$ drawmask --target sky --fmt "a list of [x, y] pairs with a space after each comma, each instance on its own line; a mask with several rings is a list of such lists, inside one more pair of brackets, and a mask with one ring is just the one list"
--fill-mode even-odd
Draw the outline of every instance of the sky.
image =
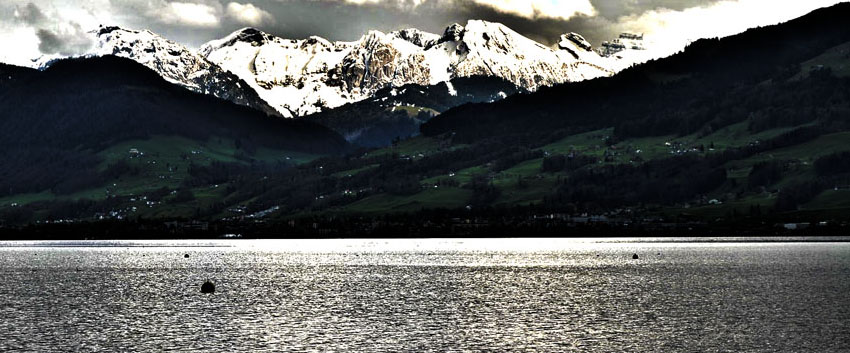
[[621, 32], [643, 33], [659, 56], [673, 54], [695, 39], [728, 36], [753, 27], [780, 23], [803, 15], [815, 9], [842, 2], [837, 0], [237, 0], [0, 0], [0, 62], [26, 66], [41, 55], [68, 56], [84, 54], [94, 44], [90, 32], [102, 25], [115, 25], [135, 29], [149, 29], [165, 37], [195, 48], [210, 40], [220, 38], [243, 27], [254, 27], [282, 37], [297, 39], [317, 35], [333, 40], [355, 40], [370, 30], [391, 31], [406, 28], [417, 28], [439, 34], [450, 24], [479, 19], [502, 23], [528, 37], [548, 45], [556, 43], [561, 33], [574, 32], [582, 34], [594, 45], [616, 37]]

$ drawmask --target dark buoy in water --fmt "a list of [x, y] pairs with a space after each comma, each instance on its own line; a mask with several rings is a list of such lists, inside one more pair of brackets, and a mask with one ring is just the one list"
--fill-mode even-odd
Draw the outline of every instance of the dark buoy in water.
[[638, 254], [635, 253], [632, 257], [632, 259], [636, 260], [640, 258], [639, 257]]
[[186, 253], [185, 255], [184, 253], [184, 258], [189, 258], [190, 257], [188, 253]]
[[201, 292], [207, 294], [214, 293], [215, 291], [215, 285], [212, 281], [206, 280], [201, 287]]

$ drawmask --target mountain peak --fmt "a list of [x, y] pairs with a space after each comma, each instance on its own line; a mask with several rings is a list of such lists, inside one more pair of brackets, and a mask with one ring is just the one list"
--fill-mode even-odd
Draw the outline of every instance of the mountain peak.
[[221, 47], [226, 46], [230, 46], [238, 42], [250, 43], [253, 46], [260, 46], [271, 40], [273, 36], [253, 27], [246, 27], [235, 31], [220, 40], [211, 42], [211, 43], [216, 42], [216, 46]]
[[440, 42], [444, 42], [451, 41], [457, 42], [463, 39], [463, 35], [465, 31], [465, 27], [457, 23], [454, 23], [446, 28], [444, 32], [443, 36], [440, 40]]
[[572, 47], [572, 45], [578, 46], [580, 48], [588, 51], [592, 50], [591, 44], [582, 36], [574, 32], [569, 32], [571, 33], [564, 34], [560, 36], [560, 40], [557, 46], [561, 49], [567, 49]]
[[413, 28], [404, 29], [390, 33], [397, 38], [407, 41], [415, 45], [420, 47], [425, 48], [429, 47], [435, 44], [440, 40], [440, 36], [435, 34], [423, 31]]
[[109, 25], [105, 26], [101, 24], [98, 29], [94, 32], [97, 37], [118, 32], [119, 33], [129, 33], [136, 34], [145, 33], [159, 37], [159, 36], [149, 30], [136, 30], [114, 25]]

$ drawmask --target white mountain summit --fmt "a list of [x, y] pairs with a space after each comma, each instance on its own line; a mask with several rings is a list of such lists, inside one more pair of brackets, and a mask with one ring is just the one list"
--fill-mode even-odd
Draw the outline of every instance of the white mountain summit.
[[527, 38], [500, 24], [482, 21], [469, 21], [466, 26], [456, 24], [447, 28], [442, 36], [412, 29], [386, 33], [371, 31], [355, 42], [331, 42], [319, 37], [297, 40], [284, 39], [250, 28], [239, 30], [220, 40], [210, 42], [200, 48], [200, 54], [210, 61], [235, 74], [250, 84], [264, 100], [284, 114], [302, 116], [370, 97], [377, 89], [408, 84], [431, 85], [457, 78], [481, 75], [501, 77], [529, 90], [554, 84], [612, 75], [614, 71], [606, 68], [607, 59], [600, 57], [579, 35], [564, 36], [559, 49], [552, 49]]
[[167, 80], [197, 92], [215, 96], [285, 117], [304, 116], [368, 98], [380, 89], [409, 84], [432, 85], [462, 77], [495, 76], [532, 91], [541, 87], [611, 75], [623, 67], [608, 58], [600, 56], [582, 36], [572, 33], [562, 35], [556, 48], [550, 48], [525, 37], [502, 24], [473, 20], [463, 26], [456, 24], [450, 26], [440, 35], [409, 29], [386, 33], [372, 30], [354, 42], [332, 42], [319, 37], [296, 40], [280, 38], [253, 28], [241, 29], [222, 39], [209, 42], [196, 51], [147, 31], [128, 30], [117, 27], [102, 27], [95, 32], [97, 45], [89, 55], [116, 55], [134, 60], [154, 70]]
[[189, 48], [161, 37], [149, 31], [137, 31], [124, 29], [117, 27], [102, 27], [95, 32], [97, 39], [95, 47], [89, 55], [113, 55], [131, 59], [153, 70], [166, 80], [196, 92], [211, 95], [276, 115], [278, 110], [271, 107], [242, 79], [212, 63]]

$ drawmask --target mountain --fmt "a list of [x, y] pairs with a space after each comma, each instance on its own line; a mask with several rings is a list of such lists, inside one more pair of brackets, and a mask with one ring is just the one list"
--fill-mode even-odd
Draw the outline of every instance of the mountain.
[[[778, 70], [791, 75], [803, 61], [810, 59], [837, 45], [850, 41], [850, 29], [839, 18], [850, 13], [850, 4], [842, 3], [781, 25], [752, 29], [741, 34], [721, 39], [702, 39], [691, 44], [682, 52], [667, 58], [655, 60], [626, 70], [612, 77], [545, 88], [531, 94], [514, 96], [492, 104], [467, 105], [450, 110], [423, 125], [422, 133], [429, 136], [452, 133], [467, 141], [503, 134], [551, 131], [561, 129], [596, 128], [614, 125], [619, 136], [639, 134], [647, 136], [695, 132], [711, 121], [721, 119], [716, 113], [717, 96], [741, 94], [736, 90], [742, 86], [763, 82]], [[721, 123], [746, 119], [749, 115], [741, 111]], [[716, 129], [719, 122], [708, 129]]]
[[448, 27], [441, 36], [412, 29], [386, 33], [371, 31], [355, 42], [331, 42], [319, 37], [297, 40], [284, 39], [250, 28], [241, 29], [222, 39], [207, 43], [199, 51], [205, 58], [244, 79], [268, 102], [285, 115], [303, 116], [368, 98], [382, 88], [412, 84], [427, 86], [462, 77], [487, 76], [505, 79], [522, 88], [532, 90], [559, 83], [584, 80], [614, 74], [606, 65], [607, 61], [598, 55], [580, 35], [564, 36], [558, 49], [552, 49], [531, 40], [500, 24], [473, 20], [463, 26], [456, 24]]
[[420, 125], [435, 116], [451, 108], [468, 103], [491, 102], [503, 99], [508, 96], [528, 91], [506, 80], [497, 77], [483, 76], [457, 78], [434, 85], [426, 86], [415, 84], [380, 89], [367, 99], [320, 112], [300, 119], [316, 122], [328, 127], [341, 134], [351, 143], [366, 147], [382, 147], [390, 145], [393, 141], [418, 135]]
[[[269, 160], [280, 160], [289, 153], [312, 154], [334, 154], [346, 150], [348, 145], [341, 136], [320, 125], [309, 122], [284, 119], [270, 119], [262, 112], [203, 94], [194, 93], [163, 80], [159, 74], [131, 60], [112, 56], [60, 60], [43, 71], [0, 67], [0, 72], [8, 78], [18, 74], [21, 78], [3, 82], [0, 92], [0, 147], [4, 152], [0, 157], [0, 197], [13, 193], [43, 192], [47, 190], [60, 195], [106, 185], [110, 152], [126, 158], [129, 148], [123, 144], [147, 145], [162, 151], [146, 160], [147, 165], [155, 166], [157, 162], [171, 161], [168, 169], [137, 179], [140, 185], [153, 185], [176, 172], [172, 166], [183, 165], [179, 172], [184, 174], [190, 161], [200, 166], [218, 160], [251, 163], [266, 154]], [[213, 145], [219, 150], [216, 155], [194, 153]]]
[[110, 55], [128, 58], [142, 64], [155, 71], [166, 80], [198, 93], [207, 94], [274, 115], [280, 115], [277, 111], [266, 103], [248, 83], [182, 45], [162, 37], [149, 31], [139, 31], [110, 26], [101, 28], [96, 31], [96, 46], [90, 54], [95, 56]]
[[[545, 86], [611, 75], [632, 62], [618, 53], [596, 51], [581, 35], [574, 33], [563, 34], [557, 46], [550, 48], [529, 39], [498, 23], [472, 20], [464, 26], [453, 24], [440, 35], [409, 29], [386, 33], [371, 31], [354, 42], [332, 42], [319, 37], [297, 40], [284, 39], [253, 28], [241, 29], [222, 39], [209, 42], [196, 51], [146, 30], [131, 30], [113, 26], [101, 27], [94, 32], [96, 46], [86, 56], [114, 55], [132, 59], [159, 73], [165, 79], [195, 92], [208, 94], [260, 110], [268, 114], [289, 117], [301, 117], [370, 98], [381, 89], [414, 84], [426, 87], [460, 78], [479, 76], [492, 77], [508, 81], [520, 88], [533, 91]], [[41, 67], [47, 67], [56, 59], [44, 58]]]

